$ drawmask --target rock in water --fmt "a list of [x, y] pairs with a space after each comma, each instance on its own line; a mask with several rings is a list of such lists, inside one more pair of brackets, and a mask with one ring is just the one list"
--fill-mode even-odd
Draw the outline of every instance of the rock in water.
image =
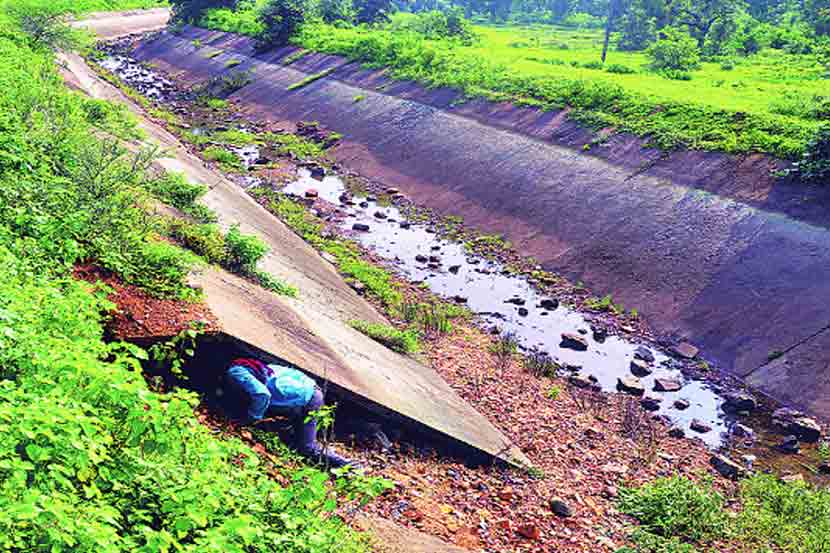
[[547, 298], [541, 300], [538, 307], [547, 310], [552, 311], [557, 309], [559, 305], [559, 301], [555, 299]]
[[802, 441], [811, 443], [819, 440], [821, 436], [821, 426], [813, 419], [808, 417], [796, 410], [788, 408], [779, 408], [773, 412], [772, 418], [774, 425], [794, 435]]
[[353, 230], [361, 232], [369, 232], [370, 228], [369, 225], [361, 223], [355, 223], [352, 228]]
[[690, 425], [690, 429], [696, 432], [701, 433], [707, 433], [713, 430], [711, 426], [697, 419], [693, 419]]
[[778, 446], [780, 450], [786, 453], [794, 454], [798, 453], [800, 449], [799, 444], [797, 437], [793, 435], [788, 435], [790, 436], [785, 437], [783, 441]]
[[580, 351], [586, 351], [588, 348], [588, 342], [585, 338], [578, 334], [570, 333], [563, 333], [561, 336], [561, 340], [560, 347]]
[[678, 399], [673, 404], [676, 409], [680, 410], [684, 410], [689, 408], [690, 407], [690, 403], [688, 400], [684, 399]]
[[653, 370], [645, 361], [638, 359], [633, 359], [630, 364], [630, 370], [633, 375], [640, 377], [644, 377], [652, 374]]
[[662, 399], [653, 397], [645, 397], [640, 400], [640, 403], [643, 408], [648, 411], [655, 411], [659, 410]]
[[729, 393], [724, 396], [724, 402], [723, 406], [724, 410], [732, 412], [752, 411], [757, 407], [757, 403], [754, 397], [744, 392], [732, 392], [734, 393]]
[[654, 354], [649, 349], [644, 346], [638, 346], [634, 353], [634, 357], [643, 361], [647, 363], [653, 363], [655, 360]]
[[663, 378], [656, 378], [654, 384], [654, 390], [661, 392], [674, 392], [679, 391], [682, 387], [681, 383], [673, 379]]
[[619, 377], [617, 381], [617, 386], [618, 390], [635, 395], [643, 395], [645, 392], [645, 388], [639, 379], [632, 377]]

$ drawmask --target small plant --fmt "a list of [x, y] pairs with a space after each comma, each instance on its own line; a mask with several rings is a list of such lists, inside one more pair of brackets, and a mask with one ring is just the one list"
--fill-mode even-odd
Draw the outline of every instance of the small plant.
[[518, 352], [519, 346], [519, 342], [514, 332], [507, 332], [499, 336], [489, 348], [490, 352], [496, 357], [498, 369], [506, 370], [515, 356]]
[[189, 378], [183, 373], [182, 368], [187, 361], [195, 356], [195, 350], [197, 341], [203, 326], [198, 324], [181, 332], [170, 340], [152, 345], [148, 351], [150, 359], [153, 363], [153, 367], [156, 372], [169, 372], [180, 381], [184, 381]]
[[413, 329], [399, 330], [393, 327], [387, 325], [376, 323], [370, 323], [365, 321], [355, 320], [349, 323], [352, 327], [365, 335], [395, 351], [405, 354], [413, 354], [421, 350], [417, 331]]
[[723, 536], [727, 528], [727, 520], [723, 509], [724, 505], [724, 498], [712, 488], [711, 481], [706, 480], [701, 483], [697, 483], [683, 476], [676, 476], [667, 478], [659, 478], [638, 488], [622, 488], [618, 505], [620, 511], [637, 519], [645, 531], [669, 539], [674, 538], [689, 543], [704, 543]]
[[252, 235], [246, 235], [240, 232], [239, 225], [234, 225], [228, 232], [225, 238], [227, 249], [227, 266], [232, 270], [236, 272], [251, 272], [255, 270], [258, 262], [268, 251], [268, 247], [259, 237]]
[[559, 369], [559, 365], [555, 361], [547, 352], [535, 349], [525, 356], [524, 361], [524, 365], [527, 371], [537, 377], [551, 377], [556, 375]]
[[226, 69], [231, 69], [238, 66], [242, 64], [242, 61], [237, 59], [232, 59], [227, 61], [224, 65]]
[[282, 61], [282, 65], [290, 65], [306, 56], [310, 51], [308, 50], [303, 50], [301, 49], [285, 57]]
[[617, 74], [635, 74], [637, 71], [627, 66], [620, 64], [609, 64], [605, 69], [607, 72]]
[[202, 41], [199, 39], [195, 39], [191, 41], [191, 44], [195, 47], [193, 48], [199, 49], [203, 46]]
[[224, 237], [218, 227], [212, 224], [194, 224], [179, 220], [173, 220], [170, 226], [170, 234], [177, 241], [210, 263], [223, 264], [226, 259], [226, 246]]
[[327, 76], [331, 74], [335, 70], [336, 69], [332, 67], [311, 75], [301, 80], [288, 86], [286, 90], [293, 91], [302, 88]]
[[552, 385], [546, 392], [546, 397], [554, 401], [558, 399], [562, 391], [560, 387], [556, 385]]
[[202, 152], [203, 157], [208, 161], [217, 161], [224, 171], [237, 171], [242, 169], [242, 163], [237, 155], [219, 146], [210, 146]]
[[365, 101], [366, 96], [362, 94], [361, 94], [354, 96], [353, 101], [354, 103], [358, 103], [363, 101], [364, 99]]
[[698, 68], [700, 63], [700, 54], [696, 41], [684, 31], [672, 28], [667, 28], [662, 31], [663, 37], [649, 47], [645, 52], [651, 61], [652, 68], [656, 70], [668, 70], [678, 72], [687, 72]]

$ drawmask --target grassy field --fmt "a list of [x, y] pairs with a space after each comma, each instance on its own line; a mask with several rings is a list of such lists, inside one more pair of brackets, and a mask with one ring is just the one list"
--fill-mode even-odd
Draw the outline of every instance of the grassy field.
[[[599, 64], [602, 42], [601, 31], [586, 31], [548, 25], [522, 26], [474, 26], [478, 38], [470, 45], [447, 39], [428, 39], [413, 32], [396, 32], [386, 28], [339, 26], [312, 23], [304, 26], [292, 42], [310, 50], [346, 56], [370, 67], [387, 68], [393, 78], [414, 80], [430, 87], [446, 86], [461, 90], [469, 97], [481, 97], [550, 109], [571, 108], [570, 118], [594, 129], [610, 128], [647, 138], [650, 144], [664, 149], [683, 148], [722, 151], [732, 153], [764, 152], [784, 159], [799, 159], [820, 124], [816, 119], [817, 110], [827, 109], [828, 83], [814, 57], [792, 55], [770, 48], [750, 57], [737, 57], [702, 64], [701, 69], [691, 72], [691, 80], [673, 80], [648, 70], [645, 54], [619, 52], [612, 46], [606, 66]], [[257, 26], [252, 12], [237, 13], [216, 9], [201, 21], [208, 28], [255, 34]]]

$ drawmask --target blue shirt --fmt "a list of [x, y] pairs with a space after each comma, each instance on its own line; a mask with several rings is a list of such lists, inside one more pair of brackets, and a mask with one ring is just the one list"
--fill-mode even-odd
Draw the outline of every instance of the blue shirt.
[[236, 365], [229, 368], [226, 373], [230, 382], [249, 396], [248, 418], [252, 420], [259, 420], [263, 418], [268, 410], [272, 408], [283, 409], [292, 409], [304, 407], [312, 398], [315, 388], [315, 382], [300, 371], [288, 367], [277, 365], [268, 365], [274, 372], [274, 376], [270, 377], [264, 384], [255, 377], [247, 367]]

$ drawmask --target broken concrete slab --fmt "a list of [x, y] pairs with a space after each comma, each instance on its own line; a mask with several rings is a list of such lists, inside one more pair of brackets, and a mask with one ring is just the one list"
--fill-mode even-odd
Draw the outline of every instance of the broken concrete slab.
[[204, 290], [207, 304], [217, 319], [224, 333], [263, 354], [273, 356], [288, 362], [360, 400], [369, 400], [369, 407], [384, 408], [457, 443], [515, 464], [530, 464], [526, 457], [493, 425], [464, 401], [435, 371], [409, 358], [400, 355], [375, 342], [343, 323], [312, 307], [299, 299], [277, 296], [239, 277], [218, 269], [209, 269], [192, 279]]

